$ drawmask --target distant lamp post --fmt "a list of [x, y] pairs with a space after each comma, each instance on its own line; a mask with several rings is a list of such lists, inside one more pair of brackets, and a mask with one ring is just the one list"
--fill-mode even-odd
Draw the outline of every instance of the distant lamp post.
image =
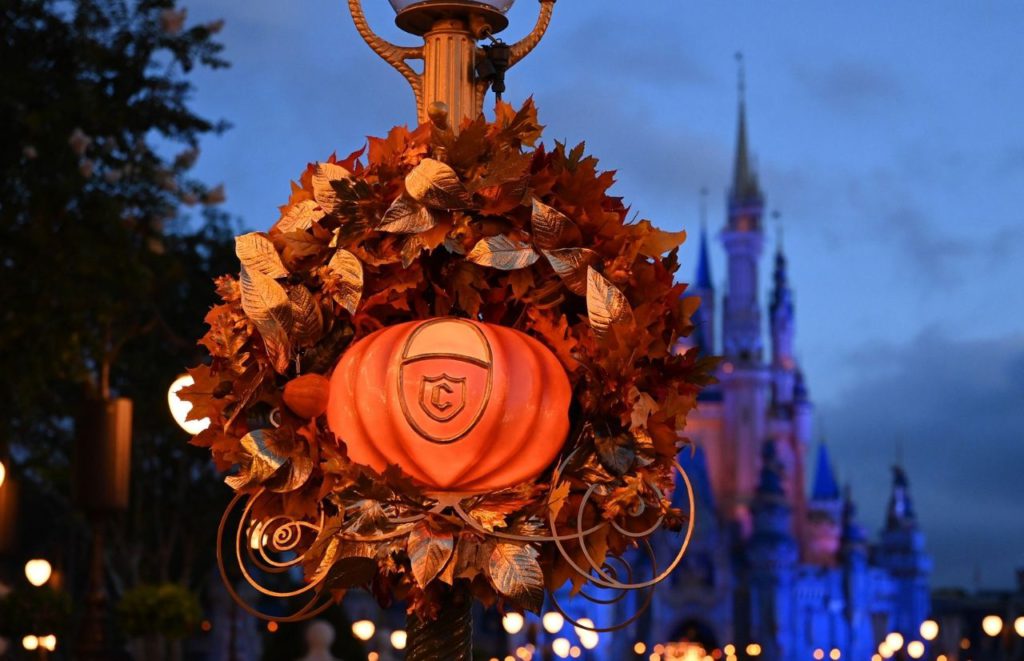
[[[450, 116], [452, 129], [457, 131], [463, 119], [474, 119], [480, 114], [487, 89], [493, 89], [499, 96], [504, 89], [504, 73], [536, 47], [546, 31], [552, 15], [554, 0], [541, 0], [540, 14], [533, 30], [528, 36], [512, 45], [507, 45], [493, 37], [508, 26], [507, 12], [515, 0], [389, 0], [396, 13], [396, 25], [404, 31], [423, 38], [423, 45], [416, 47], [400, 47], [381, 38], [370, 29], [364, 14], [361, 0], [349, 0], [350, 12], [359, 34], [378, 55], [402, 74], [410, 84], [416, 99], [419, 122], [425, 123], [432, 118], [430, 113], [442, 108]], [[423, 73], [416, 73], [407, 60], [424, 60]], [[476, 42], [487, 38], [492, 42], [482, 47]]]
[[52, 574], [52, 566], [46, 559], [32, 559], [27, 562], [24, 569], [27, 580], [35, 587], [40, 587], [48, 582]]
[[922, 638], [926, 641], [932, 641], [937, 638], [939, 631], [939, 626], [937, 622], [929, 619], [924, 621], [920, 626], [920, 633]]
[[507, 633], [513, 635], [519, 633], [523, 628], [525, 620], [522, 614], [515, 612], [509, 612], [504, 615], [502, 619], [502, 626]]
[[1002, 618], [997, 615], [988, 615], [983, 618], [982, 623], [982, 629], [985, 634], [993, 638], [999, 636], [1003, 629], [1004, 623]]
[[169, 409], [174, 420], [184, 431], [193, 436], [199, 434], [210, 426], [210, 418], [204, 418], [197, 420], [187, 420], [187, 417], [193, 406], [191, 402], [185, 401], [179, 398], [177, 393], [183, 388], [194, 384], [194, 378], [187, 374], [183, 374], [174, 380], [168, 390], [167, 396]]

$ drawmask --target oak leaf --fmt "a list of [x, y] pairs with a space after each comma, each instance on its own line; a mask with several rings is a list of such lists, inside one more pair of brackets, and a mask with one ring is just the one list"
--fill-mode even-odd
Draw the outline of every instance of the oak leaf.
[[529, 244], [511, 238], [505, 235], [498, 235], [481, 239], [468, 254], [465, 258], [474, 263], [502, 270], [514, 270], [527, 267], [536, 262], [539, 256]]

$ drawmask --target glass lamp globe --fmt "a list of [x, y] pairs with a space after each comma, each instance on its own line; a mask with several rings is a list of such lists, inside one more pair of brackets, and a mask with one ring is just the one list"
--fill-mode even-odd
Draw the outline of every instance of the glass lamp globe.
[[464, 19], [471, 15], [475, 15], [485, 20], [493, 35], [508, 27], [508, 20], [506, 14], [516, 0], [388, 0], [396, 12], [396, 25], [405, 31], [418, 35], [423, 35], [430, 31], [435, 22], [442, 19], [459, 18]]

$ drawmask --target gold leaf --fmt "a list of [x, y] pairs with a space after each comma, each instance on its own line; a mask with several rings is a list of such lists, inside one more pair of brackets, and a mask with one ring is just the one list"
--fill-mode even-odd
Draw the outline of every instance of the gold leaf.
[[466, 257], [469, 261], [501, 270], [513, 270], [527, 267], [536, 262], [539, 256], [529, 244], [512, 239], [504, 235], [498, 235], [482, 239], [476, 244]]
[[318, 221], [325, 216], [324, 212], [314, 200], [303, 200], [291, 206], [288, 210], [278, 221], [273, 228], [277, 231], [283, 233], [308, 230], [314, 222]]
[[411, 197], [431, 208], [448, 210], [469, 208], [472, 203], [472, 198], [452, 168], [446, 164], [434, 159], [424, 158], [406, 177], [405, 182], [406, 190]]
[[240, 279], [242, 308], [248, 318], [252, 321], [263, 340], [268, 355], [277, 371], [282, 374], [288, 369], [291, 348], [288, 334], [293, 322], [290, 298], [283, 286], [271, 278], [258, 271], [250, 272], [243, 266]]
[[362, 296], [364, 279], [362, 264], [355, 255], [345, 249], [338, 249], [332, 257], [328, 265], [328, 271], [333, 279], [329, 284], [329, 290], [334, 300], [351, 314], [354, 315]]
[[437, 220], [425, 206], [406, 196], [400, 196], [391, 205], [382, 218], [376, 229], [380, 231], [395, 233], [417, 233], [431, 229], [437, 224]]
[[554, 270], [563, 280], [567, 288], [574, 293], [581, 296], [586, 294], [587, 286], [587, 269], [599, 260], [599, 255], [590, 249], [582, 248], [566, 248], [553, 250], [541, 250]]
[[243, 267], [250, 272], [257, 271], [271, 278], [276, 279], [287, 277], [289, 272], [282, 263], [280, 256], [271, 240], [265, 234], [253, 232], [235, 238], [235, 252]]
[[586, 290], [588, 314], [591, 326], [597, 336], [603, 336], [612, 325], [624, 322], [632, 317], [632, 311], [624, 294], [612, 283], [592, 267], [588, 267], [587, 286]]
[[532, 240], [537, 247], [543, 250], [552, 250], [568, 243], [579, 243], [582, 238], [579, 230], [573, 221], [560, 212], [536, 199], [533, 199], [531, 220], [532, 232]]
[[652, 227], [644, 237], [639, 252], [644, 255], [650, 257], [655, 258], [678, 247], [684, 243], [686, 239], [686, 231], [672, 232], [667, 232]]
[[558, 515], [568, 498], [570, 491], [570, 485], [568, 481], [563, 481], [554, 489], [550, 493], [548, 499], [548, 506], [549, 518], [553, 520], [557, 518]]
[[634, 385], [630, 391], [630, 399], [635, 399], [631, 412], [631, 430], [635, 430], [641, 428], [646, 427], [648, 417], [653, 413], [659, 410], [659, 405], [650, 394], [641, 391]]
[[544, 584], [543, 575], [537, 559], [538, 552], [531, 546], [507, 543], [498, 543], [489, 557], [488, 569], [491, 580], [496, 590], [522, 609], [538, 612], [543, 604], [544, 592]]
[[400, 252], [403, 266], [407, 270], [420, 255], [426, 246], [420, 235], [408, 236], [403, 244]]
[[225, 478], [225, 482], [233, 489], [237, 490], [254, 483], [262, 483], [274, 475], [289, 458], [275, 451], [276, 439], [273, 430], [263, 429], [258, 429], [245, 434], [239, 441], [244, 450], [251, 458], [251, 463], [237, 475]]
[[414, 578], [421, 587], [425, 588], [445, 567], [451, 559], [454, 549], [454, 540], [452, 534], [433, 531], [425, 521], [416, 525], [408, 536], [407, 550]]
[[312, 474], [313, 462], [308, 451], [299, 453], [293, 453], [288, 460], [286, 467], [268, 481], [266, 485], [269, 490], [278, 493], [285, 493], [293, 491], [303, 486]]
[[297, 344], [304, 346], [310, 346], [320, 339], [323, 331], [323, 321], [322, 312], [315, 298], [305, 286], [297, 285], [289, 288], [288, 293], [290, 300], [293, 320], [292, 337]]
[[337, 164], [329, 163], [319, 163], [315, 168], [312, 178], [313, 195], [315, 200], [326, 214], [332, 214], [338, 210], [341, 202], [331, 182], [344, 180], [350, 178], [350, 172]]

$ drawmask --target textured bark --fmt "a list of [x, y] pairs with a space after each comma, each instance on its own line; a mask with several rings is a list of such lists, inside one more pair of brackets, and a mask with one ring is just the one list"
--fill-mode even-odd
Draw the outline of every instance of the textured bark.
[[440, 611], [436, 620], [423, 620], [413, 615], [409, 615], [408, 628], [408, 646], [406, 656], [407, 661], [472, 661], [472, 598], [468, 591], [463, 589], [456, 589], [446, 592], [442, 598]]

